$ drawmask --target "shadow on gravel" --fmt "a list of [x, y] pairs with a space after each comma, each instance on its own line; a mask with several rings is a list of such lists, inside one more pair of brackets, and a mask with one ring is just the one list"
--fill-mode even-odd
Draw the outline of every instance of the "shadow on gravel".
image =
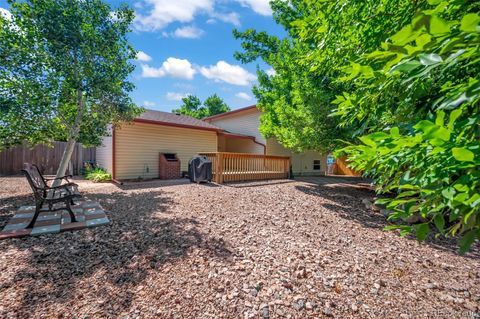
[[[382, 229], [390, 223], [382, 213], [370, 209], [366, 209], [361, 199], [368, 198], [371, 200], [375, 194], [373, 190], [366, 188], [358, 187], [358, 185], [332, 184], [327, 185], [297, 185], [296, 189], [308, 195], [319, 196], [335, 203], [323, 203], [322, 206], [333, 212], [342, 218], [359, 223], [366, 227], [373, 228]], [[433, 234], [426, 239], [425, 243], [435, 249], [452, 252], [458, 255], [458, 246], [456, 240], [447, 238], [435, 238]], [[480, 259], [480, 242], [472, 247], [469, 253], [464, 255], [465, 258]], [[404, 238], [408, 240], [417, 240], [413, 235]]]
[[190, 182], [187, 178], [181, 178], [183, 179], [167, 180], [163, 180], [157, 179], [138, 181], [133, 181], [123, 182], [122, 184], [112, 183], [115, 186], [119, 188], [119, 190], [139, 190], [151, 188], [164, 187], [182, 185], [189, 184]]
[[227, 259], [232, 254], [223, 240], [206, 236], [197, 229], [197, 221], [189, 218], [165, 217], [156, 212], [165, 213], [175, 203], [161, 191], [151, 192], [117, 192], [110, 194], [88, 194], [89, 199], [100, 201], [113, 224], [86, 230], [12, 240], [4, 245], [14, 245], [22, 251], [27, 250], [29, 255], [25, 266], [14, 275], [12, 281], [0, 283], [0, 291], [15, 285], [17, 293], [23, 294], [21, 302], [15, 309], [18, 318], [24, 318], [40, 313], [46, 305], [50, 311], [55, 308], [54, 304], [63, 304], [72, 309], [72, 314], [64, 314], [69, 318], [75, 312], [74, 305], [78, 305], [77, 298], [87, 295], [93, 309], [99, 309], [94, 316], [103, 317], [113, 317], [129, 309], [138, 286], [146, 285], [145, 280], [153, 272], [162, 272], [164, 265], [183, 258], [191, 248], [198, 248], [205, 251], [207, 255]]
[[33, 195], [19, 195], [15, 196], [0, 198], [0, 231], [6, 225], [8, 221], [14, 214], [17, 209], [21, 206], [28, 204], [34, 205], [34, 200]]
[[228, 182], [224, 184], [225, 186], [237, 188], [243, 188], [256, 187], [272, 185], [277, 185], [282, 184], [293, 183], [296, 181], [294, 180], [268, 180], [266, 181], [257, 181], [237, 182]]

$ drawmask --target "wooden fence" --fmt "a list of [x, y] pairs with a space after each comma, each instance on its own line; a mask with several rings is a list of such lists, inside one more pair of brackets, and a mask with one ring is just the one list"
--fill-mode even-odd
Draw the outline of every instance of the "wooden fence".
[[[30, 149], [26, 144], [0, 152], [0, 176], [5, 175], [13, 175], [20, 174], [20, 171], [23, 167], [23, 163], [27, 162], [37, 164], [41, 170], [43, 174], [50, 175], [55, 174], [66, 146], [67, 142], [54, 142], [54, 144], [50, 147], [46, 145], [38, 145]], [[84, 161], [96, 161], [96, 155], [95, 148], [83, 148], [81, 144], [77, 144], [72, 155], [68, 171], [74, 175], [78, 175], [82, 166]]]
[[290, 169], [290, 158], [281, 156], [268, 156], [255, 154], [239, 153], [217, 152], [201, 153], [212, 161], [212, 168], [214, 181], [218, 183], [240, 181], [276, 179], [283, 178], [288, 178]]
[[333, 171], [335, 175], [339, 175], [356, 176], [360, 176], [363, 174], [360, 172], [358, 172], [348, 167], [348, 160], [344, 157], [340, 157], [342, 158], [337, 158], [335, 162]]

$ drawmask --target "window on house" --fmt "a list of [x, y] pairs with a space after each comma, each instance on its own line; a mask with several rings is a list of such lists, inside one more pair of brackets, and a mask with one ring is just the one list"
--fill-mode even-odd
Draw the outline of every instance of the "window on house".
[[313, 170], [320, 170], [321, 168], [320, 160], [314, 160], [313, 163]]

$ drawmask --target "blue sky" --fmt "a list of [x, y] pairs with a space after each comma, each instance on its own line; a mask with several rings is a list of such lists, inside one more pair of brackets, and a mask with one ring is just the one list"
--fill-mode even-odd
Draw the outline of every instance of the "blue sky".
[[[137, 67], [131, 78], [137, 87], [132, 94], [133, 100], [138, 104], [151, 109], [170, 111], [182, 104], [180, 98], [190, 93], [197, 96], [202, 100], [216, 92], [233, 109], [255, 104], [255, 99], [250, 90], [256, 82], [256, 71], [257, 63], [263, 70], [270, 70], [269, 66], [262, 64], [260, 61], [246, 65], [241, 64], [233, 58], [234, 51], [241, 49], [240, 42], [233, 38], [232, 29], [236, 27], [240, 30], [251, 28], [282, 36], [284, 31], [273, 21], [267, 0], [134, 0], [128, 1], [106, 0], [114, 7], [127, 2], [136, 12], [136, 18], [130, 38], [132, 45], [140, 52], [135, 63]], [[0, 0], [0, 8], [9, 9], [4, 0]]]

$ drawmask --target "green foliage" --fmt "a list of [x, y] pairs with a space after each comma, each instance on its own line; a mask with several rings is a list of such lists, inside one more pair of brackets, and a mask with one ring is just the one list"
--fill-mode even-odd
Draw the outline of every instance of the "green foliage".
[[54, 140], [75, 140], [87, 145], [98, 145], [102, 136], [107, 135], [107, 125], [134, 118], [142, 111], [134, 105], [128, 95], [134, 85], [127, 80], [134, 69], [134, 65], [128, 61], [135, 58], [136, 52], [128, 43], [127, 36], [130, 24], [134, 17], [133, 11], [125, 6], [115, 10], [100, 0], [83, 1], [63, 0], [41, 0], [19, 1], [9, 0], [12, 20], [0, 17], [0, 125], [0, 148], [10, 147], [26, 140], [31, 144], [48, 143]]
[[112, 180], [112, 176], [104, 169], [99, 167], [93, 167], [89, 165], [85, 167], [85, 179], [90, 180], [94, 182], [105, 182], [110, 181]]
[[350, 140], [353, 134], [364, 130], [363, 122], [339, 128], [340, 119], [330, 116], [335, 107], [332, 103], [350, 84], [338, 80], [342, 75], [344, 66], [349, 65], [349, 61], [357, 58], [361, 53], [375, 50], [389, 35], [384, 30], [397, 30], [414, 15], [415, 9], [421, 6], [426, 1], [362, 1], [340, 0], [333, 1], [297, 0], [285, 1], [278, 0], [271, 2], [276, 22], [285, 28], [288, 34], [283, 40], [255, 30], [248, 30], [244, 32], [234, 31], [234, 36], [242, 41], [243, 52], [237, 52], [234, 57], [245, 63], [253, 61], [260, 58], [275, 69], [276, 75], [270, 76], [258, 70], [258, 85], [252, 89], [258, 101], [257, 106], [264, 112], [261, 119], [261, 132], [268, 137], [275, 137], [283, 145], [296, 151], [311, 149], [327, 152], [338, 146], [338, 139]]
[[348, 155], [353, 167], [375, 178], [379, 193], [396, 192], [397, 196], [382, 201], [392, 212], [390, 219], [405, 219], [414, 214], [419, 214], [429, 222], [414, 226], [394, 225], [387, 229], [401, 228], [404, 235], [414, 231], [422, 241], [430, 231], [429, 223], [435, 228], [437, 233], [447, 236], [460, 236], [460, 251], [465, 252], [476, 239], [480, 238], [480, 116], [479, 112], [480, 92], [480, 18], [478, 14], [478, 3], [458, 1], [429, 1], [433, 5], [415, 14], [411, 21], [381, 44], [381, 49], [363, 55], [346, 69], [345, 79], [352, 84], [352, 88], [336, 98], [338, 108], [336, 112], [344, 125], [360, 122], [369, 123], [367, 134], [359, 137], [360, 145], [351, 144], [339, 152]]
[[193, 95], [190, 95], [182, 99], [183, 103], [179, 109], [172, 110], [173, 113], [177, 113], [189, 116], [200, 119], [218, 114], [224, 113], [230, 111], [229, 107], [217, 94], [213, 94], [213, 95], [207, 98], [202, 105], [201, 100], [197, 97]]
[[261, 129], [264, 134], [277, 137], [283, 145], [298, 150], [309, 148], [327, 150], [344, 145], [337, 139], [347, 140], [348, 146], [336, 153], [348, 156], [353, 167], [374, 178], [379, 193], [390, 195], [381, 201], [393, 212], [389, 219], [405, 219], [414, 214], [420, 214], [426, 221], [413, 226], [394, 224], [387, 229], [399, 228], [402, 235], [415, 232], [419, 240], [424, 240], [433, 228], [439, 236], [459, 236], [460, 251], [464, 253], [480, 234], [480, 160], [479, 127], [480, 63], [479, 15], [480, 3], [473, 1], [452, 0], [448, 1], [436, 0], [374, 0], [370, 1], [350, 0], [319, 1], [315, 0], [272, 1], [275, 19], [289, 34], [282, 40], [254, 30], [243, 32], [234, 31], [234, 36], [242, 41], [244, 52], [236, 53], [236, 58], [245, 63], [260, 58], [275, 69], [276, 75], [270, 76], [259, 70], [259, 85], [253, 89], [263, 112]]

